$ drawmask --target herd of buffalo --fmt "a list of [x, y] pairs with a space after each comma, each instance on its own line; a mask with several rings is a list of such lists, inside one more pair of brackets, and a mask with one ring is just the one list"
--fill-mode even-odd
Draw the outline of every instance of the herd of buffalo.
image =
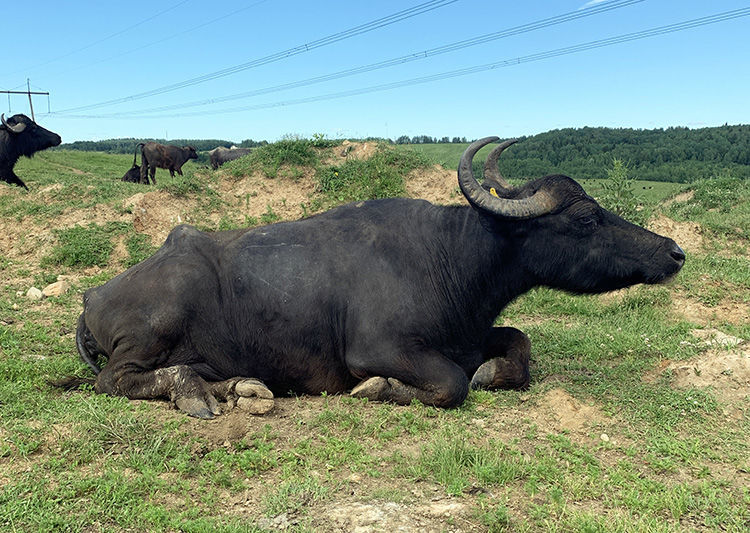
[[[28, 189], [24, 182], [14, 173], [13, 169], [18, 159], [22, 156], [30, 157], [36, 152], [59, 145], [62, 139], [59, 135], [42, 127], [25, 115], [17, 114], [6, 119], [3, 113], [0, 129], [0, 180]], [[175, 172], [182, 176], [182, 166], [190, 159], [199, 158], [194, 147], [188, 146], [179, 147], [151, 142], [136, 144], [133, 165], [121, 179], [123, 181], [146, 184], [155, 184], [155, 173], [157, 168], [168, 169], [172, 178]], [[225, 163], [248, 154], [252, 150], [248, 148], [228, 148], [221, 146], [209, 152], [211, 166], [215, 170]], [[141, 152], [141, 166], [136, 163], [139, 148]]]
[[[549, 175], [513, 188], [498, 171], [498, 156], [515, 141], [503, 141], [488, 155], [481, 185], [472, 173], [472, 161], [479, 148], [500, 140], [491, 136], [472, 143], [460, 159], [457, 182], [468, 204], [444, 206], [417, 199], [393, 198], [351, 203], [299, 220], [231, 231], [205, 232], [184, 224], [174, 228], [156, 254], [85, 293], [76, 335], [77, 352], [97, 377], [65, 377], [55, 383], [69, 389], [87, 381], [97, 392], [137, 399], [166, 398], [188, 415], [210, 419], [239, 404], [260, 415], [273, 407], [273, 396], [291, 394], [347, 393], [373, 400], [408, 404], [414, 400], [440, 407], [460, 406], [471, 389], [524, 389], [530, 384], [528, 337], [518, 329], [493, 325], [505, 305], [534, 287], [545, 286], [575, 293], [600, 293], [634, 285], [664, 283], [681, 271], [686, 255], [674, 241], [630, 223], [601, 207], [575, 180], [563, 175]], [[0, 179], [25, 187], [12, 170], [18, 157], [61, 144], [61, 138], [20, 114], [3, 120], [0, 129]], [[158, 167], [180, 174], [183, 163], [197, 157], [194, 148], [141, 143], [141, 165], [134, 164], [122, 179], [148, 184]], [[242, 155], [218, 148], [212, 155], [212, 166]]]

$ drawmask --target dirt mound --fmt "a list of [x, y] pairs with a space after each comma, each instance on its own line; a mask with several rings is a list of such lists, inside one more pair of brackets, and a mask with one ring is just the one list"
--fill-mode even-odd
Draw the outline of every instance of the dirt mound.
[[704, 239], [702, 229], [699, 224], [690, 222], [678, 222], [662, 215], [648, 223], [648, 229], [658, 234], [672, 238], [677, 244], [687, 252], [698, 252], [704, 249]]
[[151, 191], [144, 193], [138, 193], [123, 201], [124, 207], [132, 213], [132, 222], [136, 231], [147, 234], [151, 237], [153, 244], [160, 244], [165, 240], [171, 229], [180, 224], [193, 222], [193, 214], [197, 205], [197, 201], [182, 197], [176, 197], [164, 191]]
[[428, 168], [423, 168], [417, 169], [408, 174], [405, 179], [405, 185], [408, 196], [427, 200], [433, 203], [446, 205], [453, 204], [465, 204], [467, 203], [460, 191], [457, 181], [456, 172], [445, 168], [439, 165], [435, 165]]
[[308, 213], [302, 205], [308, 205], [316, 192], [316, 184], [312, 169], [304, 169], [302, 174], [293, 178], [280, 176], [275, 178], [269, 178], [259, 172], [238, 178], [225, 175], [221, 177], [218, 190], [222, 198], [230, 207], [235, 209], [245, 216], [259, 219], [265, 215], [274, 219], [273, 215], [282, 220], [295, 220]]
[[377, 142], [356, 142], [345, 140], [338, 146], [333, 148], [331, 152], [327, 153], [323, 160], [324, 164], [337, 166], [342, 164], [349, 159], [368, 159], [374, 155], [378, 148]]

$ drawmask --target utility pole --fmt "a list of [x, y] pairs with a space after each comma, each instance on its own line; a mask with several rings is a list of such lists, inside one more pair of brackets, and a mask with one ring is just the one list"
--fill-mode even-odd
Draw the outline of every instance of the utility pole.
[[33, 109], [32, 95], [45, 95], [49, 96], [49, 92], [39, 92], [31, 91], [30, 86], [30, 81], [27, 77], [27, 91], [20, 91], [0, 90], [0, 93], [5, 94], [24, 94], [28, 95], [29, 102], [32, 120], [35, 122], [34, 110]]
[[29, 100], [30, 108], [32, 117], [32, 121], [36, 122], [35, 121], [34, 113], [33, 108], [33, 104], [31, 96], [30, 84], [30, 80], [31, 79], [27, 78], [27, 92]]

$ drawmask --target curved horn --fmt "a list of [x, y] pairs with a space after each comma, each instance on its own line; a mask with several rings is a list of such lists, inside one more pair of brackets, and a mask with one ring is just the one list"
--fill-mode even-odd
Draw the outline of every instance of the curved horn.
[[503, 178], [499, 171], [498, 162], [499, 157], [505, 149], [518, 141], [518, 139], [509, 139], [500, 144], [495, 148], [491, 152], [486, 159], [484, 167], [484, 174], [485, 178], [490, 178], [499, 183], [504, 189], [512, 189], [511, 185]]
[[7, 123], [6, 119], [4, 117], [4, 113], [0, 114], [0, 119], [3, 125], [10, 131], [17, 134], [22, 132], [26, 128], [26, 124], [24, 123], [17, 124], [13, 126]]
[[[498, 137], [493, 136], [477, 140], [466, 149], [460, 160], [458, 170], [458, 181], [463, 194], [474, 207], [508, 219], [528, 219], [537, 217], [550, 212], [558, 205], [554, 197], [544, 190], [539, 190], [529, 198], [514, 199], [500, 198], [493, 195], [482, 187], [473, 176], [472, 167], [472, 160], [477, 151], [484, 146], [492, 142], [499, 141]], [[493, 151], [501, 152], [500, 146]], [[501, 145], [503, 150], [512, 143], [505, 146]]]

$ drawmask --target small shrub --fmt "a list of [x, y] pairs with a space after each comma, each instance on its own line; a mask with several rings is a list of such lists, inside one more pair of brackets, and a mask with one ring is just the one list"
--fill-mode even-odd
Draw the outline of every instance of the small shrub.
[[55, 231], [59, 244], [53, 249], [51, 254], [42, 260], [42, 265], [59, 265], [74, 267], [106, 266], [114, 246], [111, 239], [115, 235], [125, 233], [129, 227], [128, 223], [110, 222], [103, 226], [91, 223], [87, 226], [77, 226]]
[[366, 160], [354, 159], [347, 161], [341, 166], [326, 167], [318, 171], [318, 190], [328, 197], [333, 203], [402, 196], [406, 193], [403, 176], [418, 167], [426, 166], [430, 163], [424, 156], [414, 151], [403, 149], [390, 149], [381, 147], [372, 157]]
[[240, 176], [249, 174], [254, 170], [260, 169], [267, 177], [275, 178], [282, 165], [297, 166], [316, 166], [318, 159], [317, 153], [314, 149], [316, 145], [313, 141], [304, 139], [283, 139], [283, 140], [257, 148], [247, 156], [227, 163], [224, 167], [234, 176]]
[[613, 161], [613, 168], [607, 170], [608, 179], [600, 183], [603, 191], [599, 200], [602, 206], [627, 220], [637, 224], [644, 225], [648, 219], [648, 213], [643, 208], [642, 201], [634, 192], [635, 180], [630, 177], [627, 165], [616, 157]]

